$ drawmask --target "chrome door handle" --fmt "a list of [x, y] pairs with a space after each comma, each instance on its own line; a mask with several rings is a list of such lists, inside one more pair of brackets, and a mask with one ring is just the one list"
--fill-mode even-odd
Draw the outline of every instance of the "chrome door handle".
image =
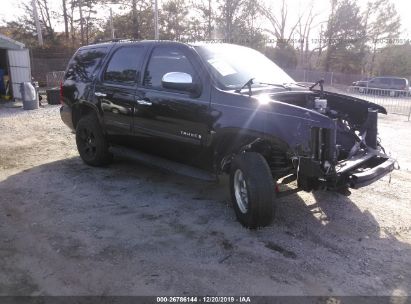
[[98, 97], [106, 97], [107, 95], [107, 94], [100, 92], [95, 92], [94, 95]]
[[137, 100], [137, 102], [139, 105], [143, 105], [150, 106], [152, 105], [152, 102], [145, 100]]

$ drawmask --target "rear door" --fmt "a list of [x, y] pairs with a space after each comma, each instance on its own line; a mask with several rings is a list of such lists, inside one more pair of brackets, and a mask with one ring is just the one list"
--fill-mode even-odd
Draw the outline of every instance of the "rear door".
[[103, 114], [103, 119], [107, 133], [116, 141], [121, 141], [125, 138], [121, 136], [130, 136], [132, 132], [133, 118], [133, 114], [135, 106], [136, 94], [136, 89], [142, 63], [145, 53], [145, 47], [141, 45], [130, 45], [117, 48], [113, 53], [99, 80], [96, 82], [94, 94], [100, 103]]
[[67, 68], [62, 87], [64, 103], [71, 106], [77, 103], [88, 102], [92, 97], [93, 87], [96, 76], [101, 69], [101, 65], [109, 50], [106, 45], [105, 46], [87, 47], [79, 49], [70, 61]]
[[25, 82], [32, 82], [31, 75], [30, 58], [28, 49], [22, 49], [20, 50], [8, 50], [8, 57], [9, 67], [11, 79], [12, 92], [14, 97], [21, 99], [20, 83]]

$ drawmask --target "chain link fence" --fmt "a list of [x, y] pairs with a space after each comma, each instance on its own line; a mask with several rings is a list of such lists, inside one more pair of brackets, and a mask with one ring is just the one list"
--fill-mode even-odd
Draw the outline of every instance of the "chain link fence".
[[61, 82], [63, 81], [65, 72], [63, 71], [51, 71], [53, 72], [48, 72], [46, 75], [46, 84], [47, 88], [59, 87]]
[[360, 80], [364, 78], [363, 75], [328, 72], [316, 70], [294, 69], [284, 69], [292, 78], [298, 82], [314, 83], [320, 79], [324, 79], [324, 84], [327, 90], [349, 95], [372, 102], [385, 107], [388, 113], [407, 116], [409, 121], [411, 118], [411, 95], [410, 91], [387, 89], [366, 88], [364, 87], [352, 86], [353, 82]]
[[346, 92], [355, 97], [363, 99], [380, 105], [386, 108], [388, 113], [403, 115], [407, 116], [409, 122], [411, 115], [411, 96], [409, 91], [389, 89], [390, 90], [385, 89], [367, 88], [355, 86], [349, 86], [346, 91]]

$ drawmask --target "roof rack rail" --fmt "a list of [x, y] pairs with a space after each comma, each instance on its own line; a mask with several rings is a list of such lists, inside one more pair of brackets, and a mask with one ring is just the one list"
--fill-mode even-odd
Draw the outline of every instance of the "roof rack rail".
[[105, 43], [114, 42], [125, 42], [136, 41], [140, 41], [135, 39], [129, 38], [114, 38], [112, 39], [102, 40], [98, 39], [93, 42], [93, 44]]

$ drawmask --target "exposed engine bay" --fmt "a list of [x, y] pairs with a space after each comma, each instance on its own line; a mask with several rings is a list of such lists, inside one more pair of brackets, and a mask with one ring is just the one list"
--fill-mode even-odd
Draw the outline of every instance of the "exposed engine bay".
[[[291, 91], [278, 93], [271, 97], [278, 101], [311, 110], [327, 117], [334, 122], [335, 129], [316, 127], [311, 127], [311, 159], [300, 159], [299, 167], [305, 166], [304, 171], [316, 176], [321, 179], [320, 173], [316, 171], [313, 165], [313, 161], [317, 161], [324, 175], [328, 177], [328, 188], [336, 188], [348, 186], [353, 188], [365, 186], [374, 181], [374, 177], [385, 172], [381, 171], [391, 172], [396, 162], [387, 156], [378, 138], [378, 113], [386, 114], [386, 110], [379, 105], [345, 95], [328, 92], [322, 91]], [[305, 186], [305, 188], [316, 188], [313, 186]]]

